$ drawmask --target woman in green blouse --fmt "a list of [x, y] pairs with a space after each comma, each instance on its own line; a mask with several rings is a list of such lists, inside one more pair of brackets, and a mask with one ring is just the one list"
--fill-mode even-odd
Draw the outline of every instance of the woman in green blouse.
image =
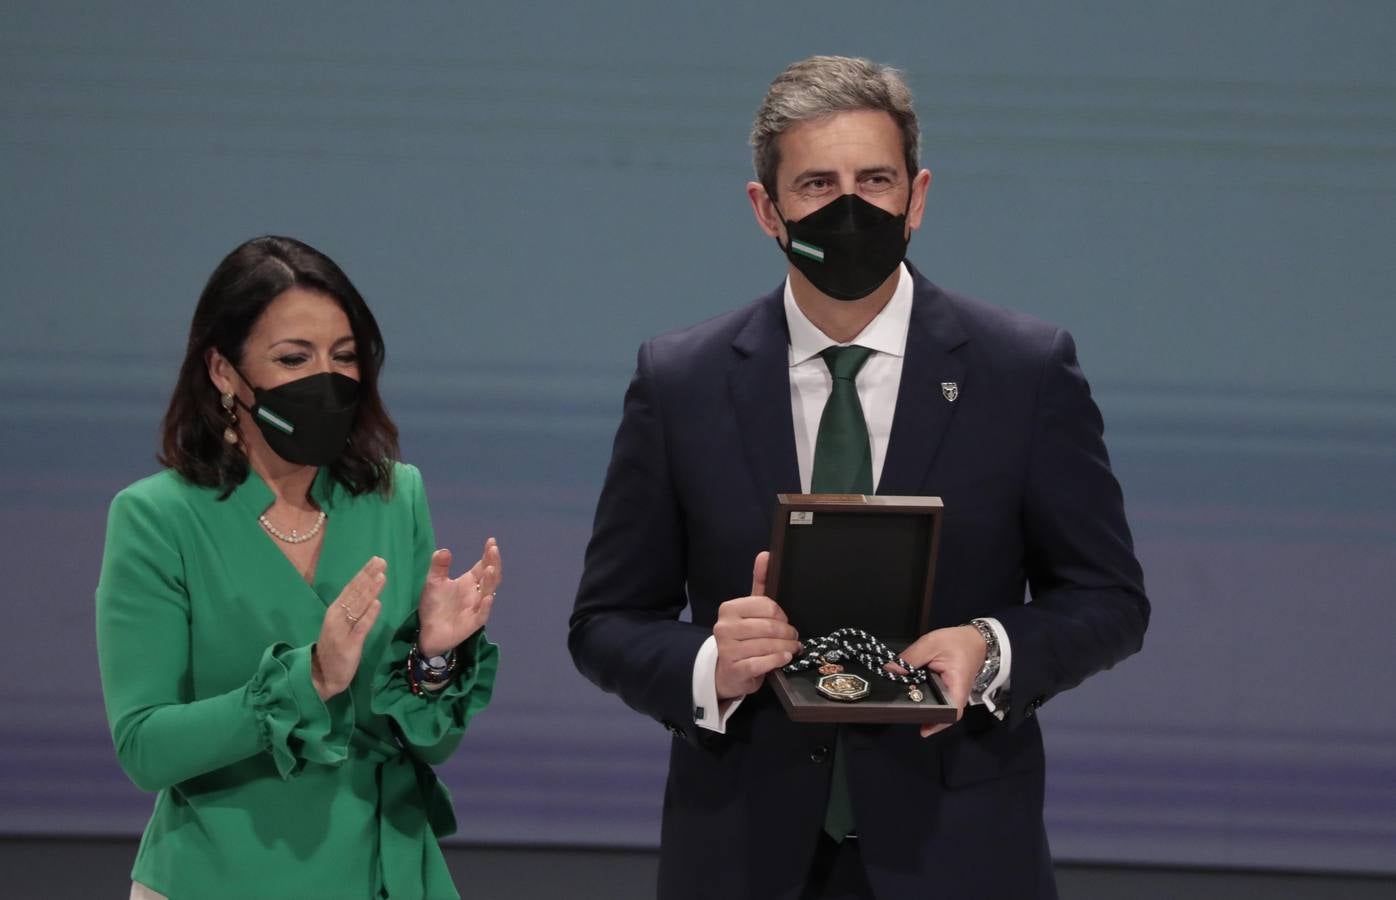
[[240, 245], [214, 270], [195, 311], [186, 357], [163, 424], [163, 471], [123, 490], [112, 503], [97, 598], [97, 637], [106, 707], [119, 761], [137, 787], [159, 793], [133, 868], [132, 897], [247, 898], [457, 898], [437, 840], [455, 829], [450, 796], [430, 768], [454, 752], [469, 721], [490, 700], [498, 653], [483, 632], [502, 572], [499, 549], [492, 538], [470, 570], [452, 579], [450, 551], [437, 550], [419, 472], [397, 460], [397, 434], [376, 386], [384, 352], [380, 329], [358, 292], [333, 261], [297, 240], [265, 236]]

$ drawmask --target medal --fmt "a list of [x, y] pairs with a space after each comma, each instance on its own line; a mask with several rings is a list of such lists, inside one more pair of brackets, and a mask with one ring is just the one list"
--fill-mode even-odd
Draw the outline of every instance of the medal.
[[[924, 668], [916, 668], [868, 632], [854, 628], [841, 628], [826, 636], [805, 640], [803, 653], [784, 667], [784, 671], [792, 673], [814, 668], [820, 676], [815, 687], [822, 696], [842, 702], [855, 702], [871, 695], [871, 683], [866, 679], [846, 672], [843, 663], [850, 660], [861, 664], [876, 676], [905, 686], [907, 700], [914, 703], [922, 703], [930, 689], [928, 683], [931, 674]], [[908, 674], [899, 674], [883, 668], [886, 663], [894, 663]]]
[[820, 694], [830, 699], [846, 702], [854, 702], [862, 699], [870, 694], [870, 685], [868, 681], [858, 676], [845, 673], [838, 673], [821, 676], [816, 683], [816, 688]]

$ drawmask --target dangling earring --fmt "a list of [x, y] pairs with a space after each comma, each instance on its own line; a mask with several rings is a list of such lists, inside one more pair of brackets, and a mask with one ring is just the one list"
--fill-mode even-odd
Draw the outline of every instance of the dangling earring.
[[221, 394], [221, 404], [228, 418], [228, 423], [223, 433], [223, 438], [228, 445], [237, 445], [239, 438], [236, 428], [237, 418], [235, 407], [235, 396], [231, 391]]

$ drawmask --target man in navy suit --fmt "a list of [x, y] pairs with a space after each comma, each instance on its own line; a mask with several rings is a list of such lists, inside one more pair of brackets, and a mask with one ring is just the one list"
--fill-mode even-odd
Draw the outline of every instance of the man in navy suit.
[[[1102, 439], [1102, 422], [1065, 330], [940, 289], [903, 260], [907, 243], [922, 221], [931, 174], [918, 166], [919, 130], [909, 91], [897, 71], [856, 58], [815, 57], [792, 65], [771, 83], [751, 137], [758, 179], [746, 188], [758, 224], [786, 253], [789, 273], [781, 288], [732, 313], [644, 343], [626, 399], [572, 617], [569, 646], [580, 671], [673, 733], [663, 817], [659, 895], [664, 898], [1048, 898], [1057, 895], [1043, 822], [1044, 757], [1035, 711], [1050, 697], [1139, 649], [1150, 612], [1118, 489]], [[907, 662], [938, 672], [962, 717], [947, 727], [792, 724], [763, 681], [800, 651], [799, 637], [764, 589], [775, 494], [809, 491], [825, 443], [820, 424], [835, 393], [853, 389], [876, 494], [940, 496], [946, 504], [930, 630], [902, 652]], [[838, 388], [833, 372], [842, 347], [854, 347], [858, 365], [837, 376], [854, 385]]]

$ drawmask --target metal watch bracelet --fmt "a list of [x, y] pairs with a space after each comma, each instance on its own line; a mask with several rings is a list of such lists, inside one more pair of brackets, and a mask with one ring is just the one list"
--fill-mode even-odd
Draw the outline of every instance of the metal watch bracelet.
[[1000, 667], [1000, 649], [997, 635], [991, 625], [981, 619], [973, 619], [969, 624], [978, 630], [986, 645], [986, 654], [982, 665], [974, 680], [971, 690], [971, 698], [980, 699], [997, 675]]

